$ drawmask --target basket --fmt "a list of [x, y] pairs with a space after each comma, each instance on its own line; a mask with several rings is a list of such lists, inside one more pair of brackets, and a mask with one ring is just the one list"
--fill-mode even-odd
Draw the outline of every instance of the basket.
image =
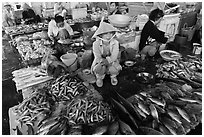
[[77, 54], [73, 53], [69, 53], [62, 55], [60, 58], [65, 65], [69, 67], [71, 71], [75, 71], [77, 68]]

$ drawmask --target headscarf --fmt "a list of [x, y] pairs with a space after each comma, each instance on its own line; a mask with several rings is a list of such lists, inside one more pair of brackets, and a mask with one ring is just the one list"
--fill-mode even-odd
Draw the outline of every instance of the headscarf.
[[24, 11], [25, 10], [30, 9], [32, 8], [26, 3], [24, 3], [22, 7]]

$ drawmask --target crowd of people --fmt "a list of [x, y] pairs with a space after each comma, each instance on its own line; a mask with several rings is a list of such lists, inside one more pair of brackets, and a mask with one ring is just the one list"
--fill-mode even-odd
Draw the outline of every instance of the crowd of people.
[[[112, 85], [117, 85], [118, 81], [117, 76], [122, 69], [119, 60], [120, 55], [119, 48], [119, 43], [116, 39], [116, 34], [119, 30], [108, 23], [101, 22], [98, 28], [92, 38], [96, 40], [93, 44], [93, 51], [94, 59], [91, 67], [91, 71], [96, 77], [96, 84], [99, 88], [103, 86], [103, 80], [106, 74], [110, 75]], [[154, 6], [149, 15], [149, 19], [145, 25], [141, 32], [141, 36], [139, 46], [139, 52], [141, 55], [141, 59], [143, 60], [147, 57], [152, 57], [156, 55], [160, 51], [165, 49], [165, 45], [168, 41], [169, 36], [165, 36], [165, 32], [161, 31], [157, 27], [164, 15], [163, 6], [159, 5], [160, 6]], [[68, 11], [63, 6], [61, 2], [56, 2], [54, 6], [54, 13], [55, 17], [49, 22], [48, 27], [48, 35], [50, 39], [55, 43], [59, 40], [73, 39], [72, 38], [74, 34], [72, 29], [69, 24], [65, 21], [65, 17]], [[35, 13], [29, 5], [25, 3], [23, 6], [22, 19], [25, 24], [35, 23], [41, 21], [39, 15], [36, 15]], [[5, 3], [4, 7], [3, 18], [3, 27], [11, 26], [15, 25], [14, 15], [11, 5]], [[127, 9], [120, 10], [118, 2], [110, 2], [110, 10], [109, 15], [120, 14], [127, 14]]]

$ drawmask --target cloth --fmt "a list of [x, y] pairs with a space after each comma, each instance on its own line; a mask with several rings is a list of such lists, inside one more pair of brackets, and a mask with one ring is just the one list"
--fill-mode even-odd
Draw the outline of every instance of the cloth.
[[167, 42], [168, 38], [164, 36], [165, 34], [165, 32], [161, 31], [154, 25], [152, 21], [149, 20], [145, 25], [141, 33], [141, 35], [139, 47], [139, 51], [140, 51], [146, 46], [146, 42], [147, 42], [149, 37], [156, 40], [157, 42], [162, 43], [163, 43], [163, 44]]
[[114, 27], [110, 24], [109, 23], [101, 22], [99, 27], [96, 31], [92, 37], [93, 38], [95, 38], [99, 35], [104, 33], [113, 32], [118, 32], [119, 30]]
[[[109, 48], [105, 48], [104, 49], [105, 45], [103, 45], [102, 40], [97, 39], [93, 44], [93, 47], [94, 61], [93, 61], [91, 69], [92, 71], [93, 72], [97, 74], [103, 75], [104, 73], [112, 75], [117, 75], [118, 73], [122, 68], [120, 64], [119, 63], [119, 58], [118, 60], [119, 54], [119, 44], [117, 40], [113, 39], [110, 42]], [[105, 71], [104, 72], [104, 68], [102, 64], [101, 63], [103, 59], [104, 57], [108, 62], [108, 68], [107, 66]]]
[[48, 25], [48, 36], [50, 37], [54, 36], [52, 37], [57, 37], [60, 30], [65, 29], [67, 30], [70, 36], [74, 35], [73, 29], [71, 28], [69, 24], [65, 21], [64, 22], [64, 27], [60, 28], [57, 27], [56, 24], [55, 20], [51, 20]]
[[6, 10], [8, 9], [3, 9], [2, 14], [2, 26], [4, 27], [8, 27], [16, 25], [15, 24], [15, 18], [13, 9], [10, 9]]
[[66, 8], [65, 10], [63, 6], [60, 2], [56, 2], [54, 5], [54, 16], [57, 14], [62, 16], [63, 17], [67, 16], [66, 15]]
[[165, 2], [154, 2], [153, 6], [150, 11], [154, 11], [153, 10], [158, 8], [163, 11], [164, 11], [165, 6]]
[[36, 22], [40, 22], [41, 21], [40, 16], [35, 14], [35, 12], [31, 9], [26, 9], [28, 10], [24, 10], [22, 13], [23, 20], [25, 21], [25, 24], [35, 23]]
[[111, 13], [110, 14], [110, 15], [121, 14], [123, 14], [117, 9]]

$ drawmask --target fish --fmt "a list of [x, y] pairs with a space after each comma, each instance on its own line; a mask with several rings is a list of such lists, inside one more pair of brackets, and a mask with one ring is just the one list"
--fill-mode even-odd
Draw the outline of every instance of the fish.
[[136, 110], [140, 115], [146, 119], [147, 117], [145, 113], [135, 104], [134, 106]]
[[107, 131], [108, 135], [115, 135], [119, 129], [119, 125], [118, 121], [115, 121], [109, 126]]
[[118, 115], [120, 119], [121, 117], [124, 121], [125, 122], [130, 124], [133, 129], [137, 129], [138, 127], [138, 126], [135, 120], [134, 119], [128, 112], [125, 108], [124, 106], [123, 106], [114, 99], [112, 98], [111, 97], [111, 101], [113, 105], [115, 110], [116, 110], [117, 113], [118, 111]]
[[186, 133], [185, 129], [181, 124], [177, 129], [177, 134], [180, 135], [186, 135]]
[[150, 106], [149, 106], [152, 117], [155, 118], [159, 123], [159, 118], [158, 113], [156, 109], [154, 104], [150, 104]]
[[158, 121], [155, 120], [155, 118], [152, 122], [152, 127], [153, 129], [157, 129], [159, 125]]
[[192, 113], [196, 114], [200, 114], [202, 111], [202, 104], [187, 104], [184, 108], [187, 112], [188, 110], [188, 114]]
[[177, 124], [171, 119], [167, 117], [163, 117], [161, 118], [162, 122], [162, 123], [166, 123], [174, 127], [174, 128], [178, 128]]
[[130, 126], [124, 122], [120, 120], [118, 120], [119, 122], [119, 127], [122, 134], [127, 135], [136, 135], [136, 133], [132, 130]]
[[137, 94], [133, 95], [138, 99], [141, 99], [139, 100], [144, 101], [143, 97], [141, 95]]
[[180, 116], [173, 112], [174, 111], [168, 110], [167, 111], [168, 115], [174, 120], [180, 124], [182, 124], [181, 119], [180, 121]]
[[162, 133], [152, 128], [140, 126], [139, 128], [142, 133], [146, 135], [164, 135]]
[[146, 106], [140, 101], [139, 103], [138, 101], [138, 106], [145, 114], [149, 115], [150, 113], [150, 111], [148, 107]]
[[169, 93], [165, 91], [162, 91], [160, 94], [161, 96], [167, 100], [173, 100]]
[[149, 96], [149, 94], [147, 92], [143, 91], [144, 92], [140, 92], [139, 94], [145, 97]]
[[108, 126], [107, 125], [103, 125], [105, 126], [97, 127], [92, 134], [93, 135], [101, 135], [105, 133], [108, 129]]
[[128, 101], [116, 92], [118, 99], [123, 105], [126, 109], [133, 117], [134, 118], [135, 118], [137, 123], [141, 122], [138, 120], [142, 120], [141, 116], [140, 115], [136, 110], [135, 112], [134, 106]]
[[177, 98], [183, 101], [185, 101], [191, 103], [195, 103], [202, 104], [202, 102], [198, 100], [194, 100], [190, 98]]
[[165, 107], [165, 102], [162, 101], [156, 98], [150, 98], [152, 97], [148, 98], [150, 101], [154, 103], [163, 107]]
[[163, 123], [168, 130], [169, 130], [172, 135], [177, 135], [176, 131], [175, 130], [172, 126], [167, 123]]
[[182, 109], [178, 107], [175, 107], [180, 115], [186, 120], [189, 122], [190, 122], [190, 119], [188, 115], [185, 111], [185, 110]]
[[166, 113], [166, 110], [157, 105], [155, 105], [155, 106], [158, 111], [158, 112], [162, 113]]
[[159, 131], [160, 131], [165, 135], [172, 135], [170, 131], [164, 126], [160, 124], [159, 127]]

